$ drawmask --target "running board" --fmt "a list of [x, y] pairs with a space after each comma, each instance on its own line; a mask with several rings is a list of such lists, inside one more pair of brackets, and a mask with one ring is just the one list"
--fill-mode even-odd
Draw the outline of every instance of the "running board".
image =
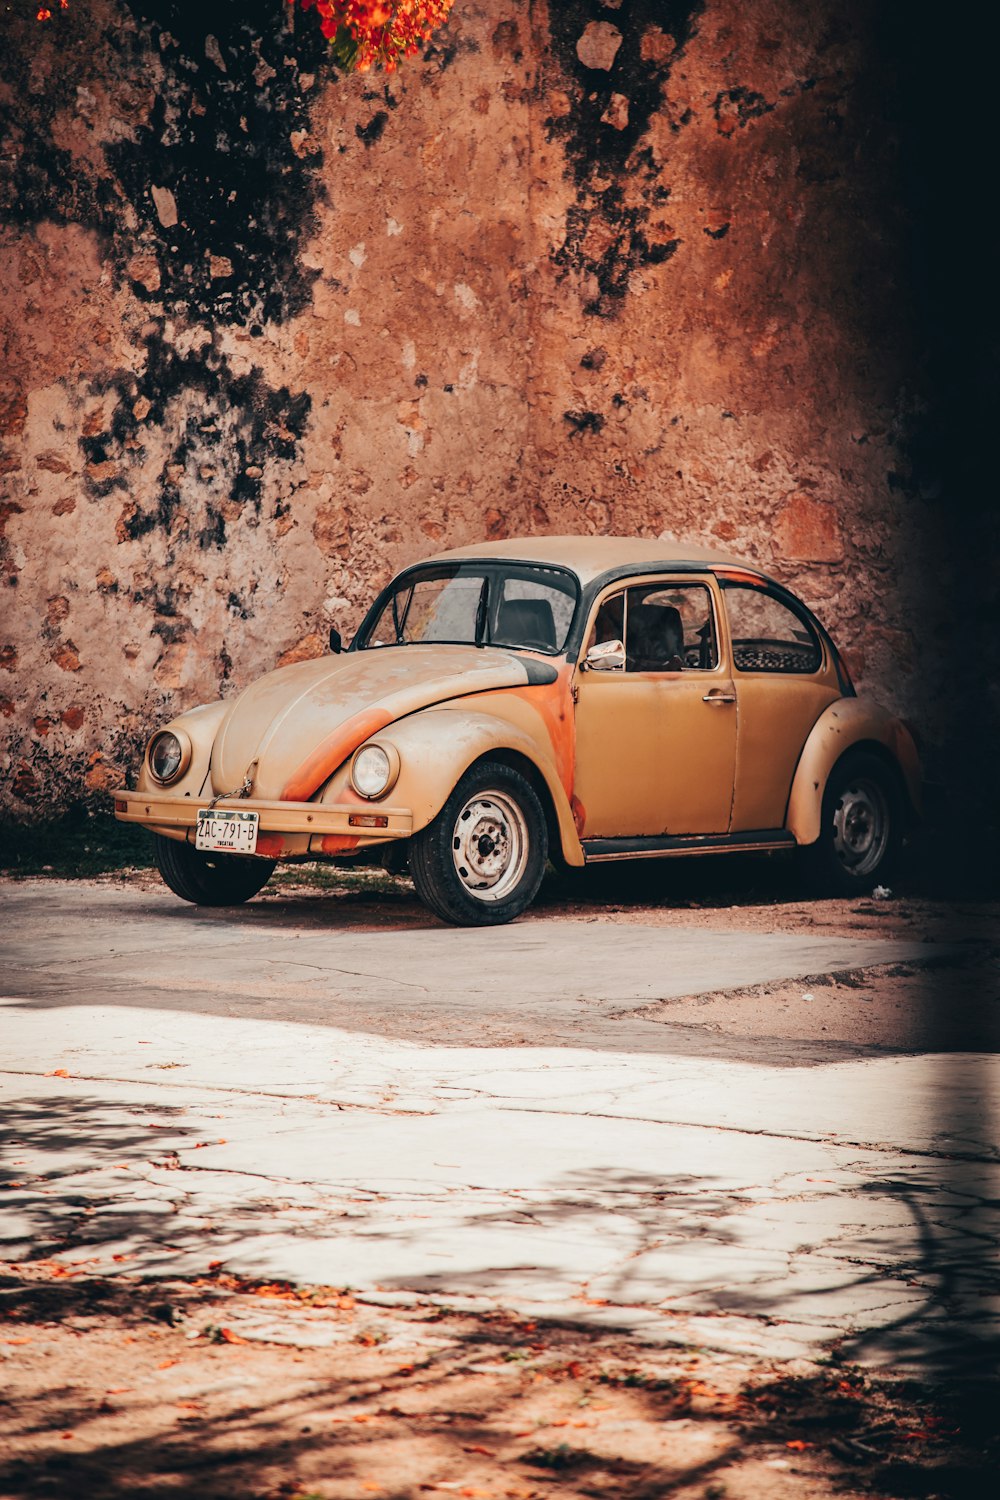
[[659, 858], [677, 855], [706, 854], [728, 852], [756, 852], [793, 847], [797, 841], [787, 829], [771, 829], [719, 835], [699, 835], [584, 839], [582, 845], [586, 863], [635, 858]]

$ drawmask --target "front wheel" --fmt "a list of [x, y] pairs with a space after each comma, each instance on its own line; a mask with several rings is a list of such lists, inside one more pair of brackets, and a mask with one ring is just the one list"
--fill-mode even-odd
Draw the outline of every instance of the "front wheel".
[[799, 851], [807, 881], [821, 893], [848, 896], [866, 892], [889, 877], [898, 862], [903, 830], [903, 800], [898, 779], [880, 758], [863, 752], [846, 756], [832, 771], [824, 793], [820, 836], [815, 843]]
[[472, 767], [459, 782], [436, 818], [411, 839], [408, 863], [418, 896], [436, 915], [453, 924], [471, 926], [504, 924], [521, 914], [535, 897], [543, 876], [547, 854], [546, 820], [537, 795], [525, 776], [501, 763], [485, 762]]
[[199, 851], [194, 846], [155, 834], [155, 863], [163, 880], [174, 893], [186, 901], [203, 906], [224, 906], [241, 904], [259, 892], [273, 873], [275, 861], [244, 855], [231, 855]]

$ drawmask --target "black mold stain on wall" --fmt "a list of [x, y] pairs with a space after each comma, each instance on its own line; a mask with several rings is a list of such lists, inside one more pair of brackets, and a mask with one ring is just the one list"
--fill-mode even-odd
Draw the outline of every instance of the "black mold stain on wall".
[[[298, 241], [316, 226], [315, 205], [324, 192], [316, 170], [323, 160], [319, 152], [305, 161], [296, 156], [293, 138], [308, 132], [309, 117], [300, 79], [322, 67], [327, 48], [316, 25], [301, 26], [294, 36], [283, 29], [283, 12], [269, 0], [202, 0], [196, 7], [179, 0], [130, 0], [130, 8], [141, 21], [165, 76], [147, 124], [131, 140], [107, 149], [109, 162], [157, 255], [162, 286], [153, 293], [133, 282], [135, 294], [161, 300], [173, 310], [254, 329], [264, 322], [283, 322], [309, 304], [313, 277], [297, 260]], [[164, 225], [152, 189], [171, 194], [179, 222]]]
[[[235, 374], [217, 332], [233, 326], [260, 338], [268, 325], [284, 323], [310, 304], [315, 276], [299, 259], [300, 244], [317, 226], [316, 206], [324, 197], [321, 153], [296, 154], [309, 130], [308, 92], [302, 75], [329, 73], [328, 47], [311, 19], [290, 29], [285, 4], [271, 0], [128, 0], [130, 16], [100, 39], [118, 60], [114, 71], [115, 104], [127, 127], [103, 147], [106, 173], [83, 165], [52, 141], [57, 114], [83, 115], [97, 103], [72, 65], [72, 48], [93, 48], [94, 16], [70, 12], [59, 37], [59, 64], [42, 90], [30, 88], [30, 31], [23, 48], [10, 47], [0, 66], [16, 101], [0, 124], [13, 168], [0, 186], [0, 208], [12, 223], [77, 223], [98, 235], [104, 262], [150, 313], [134, 366], [92, 382], [91, 395], [116, 395], [107, 431], [79, 440], [89, 465], [107, 465], [87, 482], [94, 500], [130, 490], [129, 469], [145, 460], [151, 428], [161, 427], [169, 442], [156, 502], [145, 511], [134, 508], [123, 524], [126, 538], [172, 529], [182, 502], [175, 474], [184, 469], [206, 512], [197, 540], [206, 550], [226, 544], [226, 523], [212, 494], [261, 510], [262, 477], [270, 462], [294, 459], [309, 414], [310, 396], [270, 387], [260, 367]], [[216, 466], [223, 483], [203, 486], [190, 473], [195, 458]], [[200, 332], [198, 353], [190, 353], [192, 331]]]
[[[570, 113], [546, 120], [548, 139], [561, 141], [576, 188], [576, 202], [568, 212], [565, 241], [552, 257], [563, 271], [594, 277], [599, 291], [583, 305], [587, 314], [614, 318], [628, 290], [628, 276], [645, 265], [664, 263], [678, 250], [679, 239], [655, 239], [648, 230], [651, 211], [669, 199], [669, 189], [662, 184], [662, 166], [649, 147], [639, 146], [661, 101], [672, 67], [692, 34], [703, 5], [701, 0], [624, 0], [618, 9], [609, 9], [597, 0], [550, 0], [549, 19], [552, 50], [573, 89]], [[591, 22], [614, 26], [622, 37], [609, 69], [588, 67], [581, 60], [576, 47]], [[663, 42], [643, 56], [643, 35], [654, 27], [665, 36]], [[628, 177], [633, 199], [638, 182], [640, 202], [627, 202], [623, 185]], [[627, 100], [627, 115], [615, 102], [613, 95]], [[687, 122], [683, 118], [672, 127], [678, 131]]]

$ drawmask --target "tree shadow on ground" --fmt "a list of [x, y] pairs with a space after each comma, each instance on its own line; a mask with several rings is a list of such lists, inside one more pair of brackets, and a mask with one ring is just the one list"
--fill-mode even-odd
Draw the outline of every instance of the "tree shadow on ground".
[[[560, 1327], [502, 1312], [477, 1317], [420, 1309], [409, 1312], [406, 1347], [369, 1347], [350, 1332], [356, 1309], [333, 1311], [342, 1342], [310, 1353], [241, 1341], [210, 1344], [188, 1336], [208, 1318], [239, 1326], [255, 1288], [225, 1294], [191, 1284], [171, 1287], [178, 1328], [162, 1327], [161, 1290], [144, 1283], [110, 1284], [97, 1312], [84, 1284], [55, 1287], [3, 1278], [1, 1295], [6, 1327], [48, 1336], [47, 1369], [79, 1351], [71, 1381], [17, 1380], [16, 1404], [0, 1408], [0, 1435], [12, 1456], [0, 1470], [3, 1495], [32, 1500], [78, 1495], [120, 1500], [139, 1494], [182, 1500], [282, 1500], [308, 1496], [414, 1500], [427, 1489], [472, 1495], [650, 1500], [679, 1493], [724, 1493], [746, 1464], [797, 1469], [816, 1494], [851, 1483], [897, 1496], [937, 1495], [943, 1500], [971, 1500], [982, 1495], [996, 1439], [986, 1412], [964, 1407], [962, 1440], [954, 1433], [955, 1407], [923, 1390], [888, 1387], [844, 1365], [806, 1377], [775, 1377], [765, 1368], [748, 1377], [693, 1351], [653, 1351], [605, 1333]], [[99, 1344], [96, 1365], [85, 1363], [88, 1336]], [[139, 1338], [144, 1325], [162, 1332], [150, 1345]], [[117, 1384], [123, 1367], [130, 1385]]]
[[[294, 1255], [296, 1241], [329, 1245], [333, 1266], [337, 1240], [371, 1236], [415, 1265], [429, 1220], [452, 1226], [459, 1249], [502, 1229], [501, 1244], [517, 1246], [517, 1265], [461, 1264], [381, 1279], [382, 1288], [442, 1299], [457, 1295], [546, 1304], [553, 1285], [574, 1284], [574, 1273], [557, 1265], [561, 1247], [589, 1232], [600, 1271], [577, 1284], [581, 1318], [594, 1306], [627, 1328], [637, 1309], [660, 1311], [684, 1339], [686, 1320], [695, 1320], [704, 1339], [707, 1318], [747, 1319], [762, 1329], [782, 1324], [807, 1349], [831, 1334], [840, 1359], [869, 1361], [952, 1383], [981, 1382], [1000, 1366], [1000, 1270], [994, 1256], [1000, 1225], [995, 1164], [918, 1155], [884, 1170], [873, 1152], [853, 1164], [847, 1184], [832, 1184], [762, 1162], [759, 1144], [750, 1160], [717, 1177], [684, 1171], [638, 1172], [606, 1165], [564, 1172], [540, 1187], [479, 1189], [468, 1208], [455, 1207], [454, 1185], [416, 1184], [412, 1196], [400, 1189], [388, 1214], [377, 1194], [361, 1192], [346, 1163], [344, 1181], [312, 1184], [291, 1160], [285, 1179], [255, 1178], [250, 1169], [199, 1168], [197, 1132], [175, 1107], [67, 1096], [10, 1102], [0, 1164], [6, 1211], [0, 1233], [0, 1255], [71, 1285], [120, 1269], [169, 1277], [179, 1265], [223, 1265], [231, 1252], [243, 1266], [257, 1236], [281, 1235]], [[750, 1177], [765, 1168], [767, 1181]]]

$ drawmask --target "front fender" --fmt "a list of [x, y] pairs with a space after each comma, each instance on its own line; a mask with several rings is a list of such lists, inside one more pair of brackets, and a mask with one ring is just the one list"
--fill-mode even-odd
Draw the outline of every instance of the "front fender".
[[813, 843], [820, 835], [823, 796], [830, 773], [841, 756], [852, 747], [867, 743], [880, 745], [888, 752], [900, 771], [914, 813], [921, 811], [920, 771], [917, 751], [911, 735], [902, 721], [872, 701], [864, 698], [843, 698], [828, 707], [814, 725], [802, 751], [792, 784], [785, 824], [800, 845]]
[[[192, 749], [191, 761], [183, 776], [169, 788], [171, 794], [198, 796], [202, 792], [208, 773], [213, 746], [219, 729], [229, 705], [222, 699], [187, 711], [157, 728], [157, 732], [164, 730], [182, 730], [190, 740]], [[151, 775], [144, 755], [135, 789], [140, 792], [154, 792], [163, 790]]]
[[[400, 774], [384, 801], [412, 812], [414, 833], [427, 825], [440, 811], [457, 782], [475, 761], [492, 752], [514, 752], [530, 761], [545, 782], [554, 808], [564, 857], [570, 865], [583, 865], [583, 855], [569, 802], [547, 748], [517, 725], [486, 713], [459, 707], [432, 707], [389, 725], [365, 742], [393, 744], [400, 756]], [[325, 785], [320, 800], [326, 802], [360, 801], [349, 785], [349, 760]], [[378, 801], [364, 804], [377, 813]]]

